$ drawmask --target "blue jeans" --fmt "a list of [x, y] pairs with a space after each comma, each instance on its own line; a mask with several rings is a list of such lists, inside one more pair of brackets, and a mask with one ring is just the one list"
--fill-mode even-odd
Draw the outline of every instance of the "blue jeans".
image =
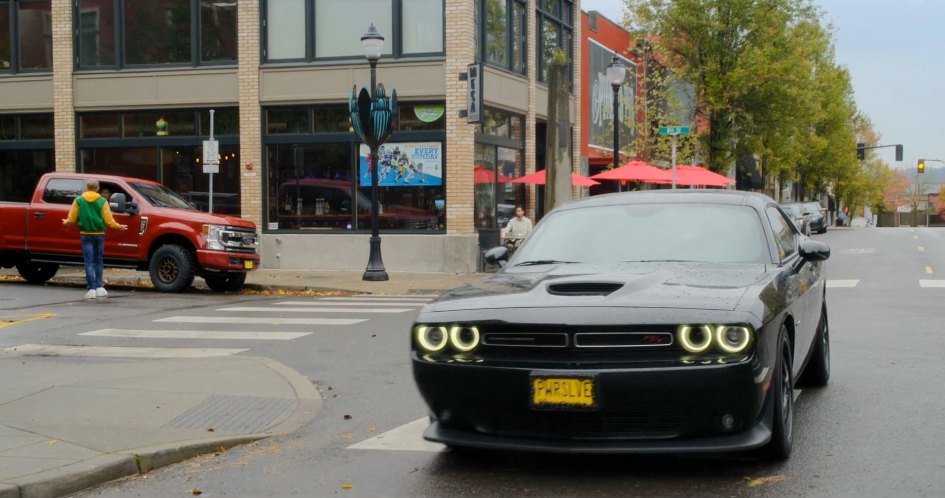
[[102, 279], [103, 279], [104, 262], [103, 257], [105, 235], [80, 235], [80, 239], [86, 274], [87, 288], [91, 290], [103, 287]]

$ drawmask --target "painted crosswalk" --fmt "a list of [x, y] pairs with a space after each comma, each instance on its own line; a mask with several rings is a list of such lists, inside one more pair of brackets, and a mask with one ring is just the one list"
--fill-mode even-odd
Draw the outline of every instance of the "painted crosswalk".
[[855, 288], [860, 281], [857, 279], [850, 279], [848, 280], [827, 280], [826, 285], [827, 288]]
[[[387, 316], [414, 312], [431, 300], [433, 296], [355, 296], [259, 302], [243, 306], [231, 306], [204, 309], [194, 314], [182, 314], [157, 318], [147, 323], [136, 323], [134, 328], [105, 328], [80, 332], [76, 335], [93, 344], [27, 344], [0, 350], [0, 354], [28, 356], [74, 356], [120, 358], [206, 358], [238, 354], [251, 350], [245, 345], [272, 342], [296, 341], [324, 332], [340, 332], [349, 327]], [[177, 347], [189, 343], [196, 345], [226, 344], [230, 342], [236, 347]], [[170, 348], [165, 341], [175, 341]], [[99, 346], [96, 341], [109, 341]]]

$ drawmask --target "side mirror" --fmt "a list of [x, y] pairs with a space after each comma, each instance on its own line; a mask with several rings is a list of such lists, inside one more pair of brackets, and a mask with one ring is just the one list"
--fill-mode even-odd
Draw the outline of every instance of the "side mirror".
[[114, 212], [121, 213], [125, 213], [127, 210], [127, 206], [125, 194], [121, 193], [115, 193], [110, 196], [109, 201], [110, 209]]
[[830, 256], [830, 248], [826, 243], [811, 239], [805, 239], [807, 240], [802, 240], [799, 246], [799, 253], [802, 258], [811, 261], [822, 261], [828, 259]]
[[489, 264], [504, 268], [509, 258], [508, 250], [503, 246], [497, 246], [499, 247], [494, 247], [485, 252], [484, 257]]

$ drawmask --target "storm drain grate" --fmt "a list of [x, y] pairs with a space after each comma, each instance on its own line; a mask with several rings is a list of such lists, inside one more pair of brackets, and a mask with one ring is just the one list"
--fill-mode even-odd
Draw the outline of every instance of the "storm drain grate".
[[294, 400], [273, 398], [214, 395], [188, 410], [166, 424], [164, 428], [174, 428], [221, 431], [253, 433], [261, 432], [270, 427], [273, 421], [293, 405]]

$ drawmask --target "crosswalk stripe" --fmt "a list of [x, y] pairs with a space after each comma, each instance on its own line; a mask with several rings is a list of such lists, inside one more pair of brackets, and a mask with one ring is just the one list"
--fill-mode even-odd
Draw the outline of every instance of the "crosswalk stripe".
[[925, 288], [945, 288], [945, 280], [919, 280], [920, 287]]
[[99, 330], [86, 332], [78, 334], [84, 336], [108, 337], [143, 338], [198, 339], [259, 340], [287, 341], [310, 335], [312, 332], [277, 332], [243, 331], [238, 332], [224, 331], [182, 330], [140, 330], [118, 329], [103, 329]]
[[827, 280], [826, 285], [827, 288], [852, 288], [856, 287], [859, 281], [858, 279], [854, 279], [850, 280]]
[[427, 304], [422, 302], [406, 302], [402, 301], [378, 302], [373, 302], [369, 303], [361, 302], [337, 301], [333, 302], [319, 302], [314, 300], [312, 301], [291, 301], [271, 303], [278, 306], [357, 306], [361, 307], [374, 306], [404, 306], [421, 307]]
[[205, 358], [233, 355], [249, 350], [244, 348], [160, 348], [126, 347], [79, 346], [71, 345], [58, 345], [26, 344], [0, 350], [4, 354], [23, 356], [67, 356], [90, 357], [131, 358]]
[[435, 296], [416, 297], [412, 296], [391, 296], [379, 297], [375, 296], [367, 297], [353, 296], [355, 297], [331, 297], [319, 298], [319, 300], [326, 301], [344, 301], [348, 300], [365, 301], [375, 301], [379, 302], [390, 301], [395, 301], [428, 302], [434, 299]]
[[288, 307], [284, 308], [258, 307], [231, 307], [217, 309], [217, 311], [250, 312], [309, 313], [369, 313], [373, 314], [394, 313], [401, 313], [409, 311], [416, 311], [416, 308], [382, 308], [378, 309], [374, 308], [370, 309], [348, 308], [297, 308]]
[[430, 442], [423, 439], [422, 434], [429, 424], [429, 418], [424, 417], [348, 447], [348, 449], [363, 450], [391, 450], [436, 452], [441, 451], [446, 447], [442, 444]]
[[156, 322], [191, 323], [245, 324], [288, 325], [351, 325], [367, 321], [367, 319], [337, 319], [315, 318], [280, 318], [274, 317], [268, 318], [250, 317], [194, 316], [174, 316], [153, 320]]

